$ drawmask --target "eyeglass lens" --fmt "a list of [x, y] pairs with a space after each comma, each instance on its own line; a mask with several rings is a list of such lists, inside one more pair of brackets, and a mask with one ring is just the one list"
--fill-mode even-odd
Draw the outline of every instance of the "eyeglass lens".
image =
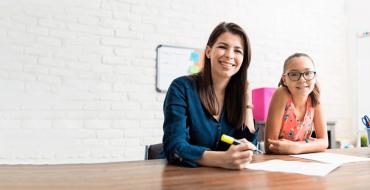
[[291, 72], [287, 73], [288, 77], [292, 80], [294, 81], [298, 81], [303, 74], [304, 79], [308, 80], [312, 80], [314, 77], [316, 73], [315, 71], [307, 71], [305, 72], [301, 72], [303, 73], [297, 72]]

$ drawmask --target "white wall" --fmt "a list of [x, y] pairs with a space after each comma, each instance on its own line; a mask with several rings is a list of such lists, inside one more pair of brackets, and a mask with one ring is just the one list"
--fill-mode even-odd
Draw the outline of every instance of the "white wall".
[[252, 42], [253, 55], [250, 73], [254, 87], [276, 86], [282, 71], [283, 60], [292, 53], [303, 52], [310, 54], [317, 63], [319, 79], [322, 86], [323, 103], [328, 120], [337, 120], [337, 136], [352, 138], [356, 132], [348, 132], [353, 121], [351, 113], [352, 101], [349, 87], [351, 83], [345, 76], [350, 66], [347, 62], [347, 33], [344, 0], [282, 0], [278, 1], [230, 0], [164, 0], [158, 1], [142, 0], [1, 0], [0, 8], [0, 163], [55, 163], [100, 162], [143, 159], [145, 144], [160, 142], [162, 137], [162, 106], [164, 95], [155, 91], [155, 49], [157, 45], [162, 44], [204, 48], [208, 36], [213, 28], [221, 21], [233, 21], [245, 28]]
[[368, 22], [370, 19], [370, 12], [367, 10], [370, 6], [370, 2], [365, 0], [361, 0], [349, 1], [349, 0], [345, 2], [348, 22], [348, 33], [347, 33], [349, 45], [348, 46], [348, 50], [349, 54], [348, 58], [350, 67], [349, 74], [351, 80], [355, 81], [351, 87], [351, 91], [356, 94], [353, 98], [354, 105], [352, 115], [353, 119], [354, 118], [352, 126], [353, 131], [358, 131], [364, 130], [364, 126], [361, 121], [361, 117], [366, 114], [369, 115], [370, 113], [370, 100], [369, 102], [370, 86], [369, 88], [370, 76], [369, 74], [370, 70], [370, 36], [360, 35], [366, 32], [370, 32], [370, 23]]

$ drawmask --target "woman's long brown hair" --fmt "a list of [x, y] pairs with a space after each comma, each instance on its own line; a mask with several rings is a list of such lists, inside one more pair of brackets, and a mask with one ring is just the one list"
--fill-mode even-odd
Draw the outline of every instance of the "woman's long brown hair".
[[[214, 29], [209, 38], [207, 44], [208, 47], [212, 47], [217, 40], [219, 36], [226, 32], [229, 32], [233, 34], [241, 37], [244, 48], [244, 55], [242, 64], [240, 70], [235, 74], [231, 78], [225, 90], [225, 95], [224, 102], [226, 118], [229, 123], [239, 129], [242, 127], [243, 122], [245, 118], [245, 114], [246, 110], [245, 108], [246, 104], [245, 100], [246, 96], [247, 82], [247, 70], [250, 64], [251, 56], [251, 52], [250, 45], [248, 37], [242, 28], [236, 24], [232, 23], [228, 23], [222, 22]], [[216, 115], [222, 111], [218, 104], [213, 85], [211, 70], [211, 63], [210, 59], [204, 56], [204, 65], [202, 71], [197, 74], [190, 76], [195, 79], [197, 84], [197, 89], [202, 103], [209, 116]]]

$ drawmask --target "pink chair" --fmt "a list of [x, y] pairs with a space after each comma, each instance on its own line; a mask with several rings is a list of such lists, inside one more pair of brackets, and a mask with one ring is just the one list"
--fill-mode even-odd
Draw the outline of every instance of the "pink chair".
[[253, 116], [256, 121], [266, 121], [269, 107], [270, 102], [273, 94], [276, 89], [276, 88], [265, 87], [263, 88], [257, 88], [252, 90], [252, 100], [254, 108], [253, 111]]

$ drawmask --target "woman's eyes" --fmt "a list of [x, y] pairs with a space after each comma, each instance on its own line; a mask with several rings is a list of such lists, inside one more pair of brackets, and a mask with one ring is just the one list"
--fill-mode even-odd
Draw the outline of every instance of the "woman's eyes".
[[236, 50], [235, 52], [241, 54], [242, 54], [244, 53], [240, 50]]
[[[239, 54], [243, 54], [243, 51], [239, 50], [240, 49], [235, 49], [234, 52]], [[218, 48], [225, 49], [229, 48], [228, 47], [224, 46], [218, 46]]]
[[225, 49], [226, 49], [226, 46], [218, 46], [218, 48]]

